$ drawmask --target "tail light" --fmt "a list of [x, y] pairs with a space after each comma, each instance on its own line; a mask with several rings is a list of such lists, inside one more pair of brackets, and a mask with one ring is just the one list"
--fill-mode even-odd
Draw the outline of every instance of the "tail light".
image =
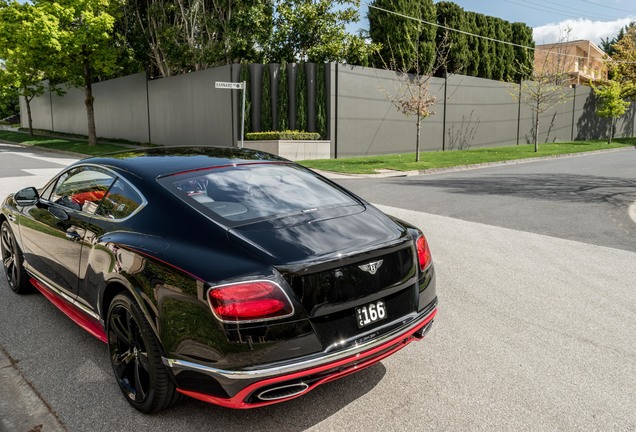
[[428, 243], [425, 238], [423, 234], [421, 234], [416, 241], [417, 254], [419, 263], [420, 270], [423, 271], [430, 266], [432, 262], [432, 258]]
[[211, 288], [208, 295], [212, 311], [217, 318], [224, 322], [249, 322], [276, 319], [293, 315], [293, 308], [289, 299], [281, 287], [274, 282], [261, 280], [259, 281], [251, 281], [219, 286]]

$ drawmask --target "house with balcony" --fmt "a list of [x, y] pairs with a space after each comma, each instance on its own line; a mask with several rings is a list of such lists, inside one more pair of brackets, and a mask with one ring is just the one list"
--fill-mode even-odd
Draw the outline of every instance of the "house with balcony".
[[589, 40], [576, 40], [566, 42], [550, 44], [536, 45], [535, 50], [534, 65], [535, 73], [541, 74], [546, 73], [568, 73], [570, 76], [570, 84], [573, 85], [589, 84], [608, 79], [608, 70], [604, 60], [609, 58], [605, 52]]

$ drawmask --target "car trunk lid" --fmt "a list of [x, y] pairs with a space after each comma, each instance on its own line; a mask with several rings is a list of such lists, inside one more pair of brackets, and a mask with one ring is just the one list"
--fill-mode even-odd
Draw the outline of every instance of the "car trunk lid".
[[[279, 270], [288, 282], [297, 298], [304, 308], [325, 348], [337, 343], [345, 345], [353, 342], [359, 337], [376, 331], [386, 324], [413, 313], [417, 306], [417, 269], [412, 239], [404, 228], [373, 207], [354, 206], [345, 210], [341, 208], [336, 212], [315, 212], [304, 217], [302, 223], [291, 223], [283, 221], [264, 221], [231, 229], [230, 237]], [[356, 308], [382, 300], [388, 312], [387, 317], [360, 329], [356, 316]]]

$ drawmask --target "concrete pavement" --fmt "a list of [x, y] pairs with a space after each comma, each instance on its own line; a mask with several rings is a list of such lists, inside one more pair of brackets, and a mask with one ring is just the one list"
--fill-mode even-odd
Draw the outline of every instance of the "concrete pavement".
[[[154, 428], [168, 430], [206, 430], [213, 419], [216, 429], [229, 431], [308, 430], [352, 431], [357, 430], [635, 430], [636, 418], [632, 408], [636, 402], [633, 340], [636, 305], [632, 292], [636, 286], [635, 253], [394, 207], [381, 207], [385, 211], [423, 228], [430, 242], [438, 274], [441, 314], [426, 341], [413, 345], [375, 367], [320, 388], [305, 397], [267, 409], [239, 412], [188, 401], [161, 415], [145, 417], [126, 406], [110, 376], [109, 364], [102, 347], [40, 297], [9, 299], [11, 292], [0, 293], [0, 332], [20, 362], [16, 366], [0, 351], [0, 405], [8, 400], [26, 423], [0, 430], [28, 431], [42, 423], [41, 431], [58, 430], [39, 420], [32, 424], [32, 413], [47, 407], [20, 374], [30, 377], [45, 399], [50, 401], [70, 430], [104, 430]], [[11, 187], [38, 185], [36, 177], [27, 176], [13, 182]], [[25, 323], [21, 332], [8, 327], [18, 319]], [[20, 399], [36, 396], [36, 406], [25, 405]], [[14, 386], [17, 378], [17, 397], [4, 390]], [[73, 351], [82, 344], [81, 362]], [[41, 356], [45, 352], [52, 356], [47, 362]], [[22, 331], [30, 336], [25, 341]]]
[[5, 351], [0, 346], [0, 383], [1, 393], [0, 400], [0, 432], [6, 432], [61, 432], [67, 430], [31, 385], [21, 374]]

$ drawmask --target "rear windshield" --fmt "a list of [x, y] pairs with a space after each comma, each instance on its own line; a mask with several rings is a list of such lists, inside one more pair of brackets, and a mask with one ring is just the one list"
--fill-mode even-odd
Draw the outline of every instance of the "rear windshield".
[[162, 184], [192, 207], [232, 225], [255, 220], [284, 217], [296, 214], [310, 213], [327, 208], [360, 205], [355, 199], [307, 171], [297, 166], [289, 164], [249, 164], [236, 166], [196, 171], [168, 177], [160, 180]]

